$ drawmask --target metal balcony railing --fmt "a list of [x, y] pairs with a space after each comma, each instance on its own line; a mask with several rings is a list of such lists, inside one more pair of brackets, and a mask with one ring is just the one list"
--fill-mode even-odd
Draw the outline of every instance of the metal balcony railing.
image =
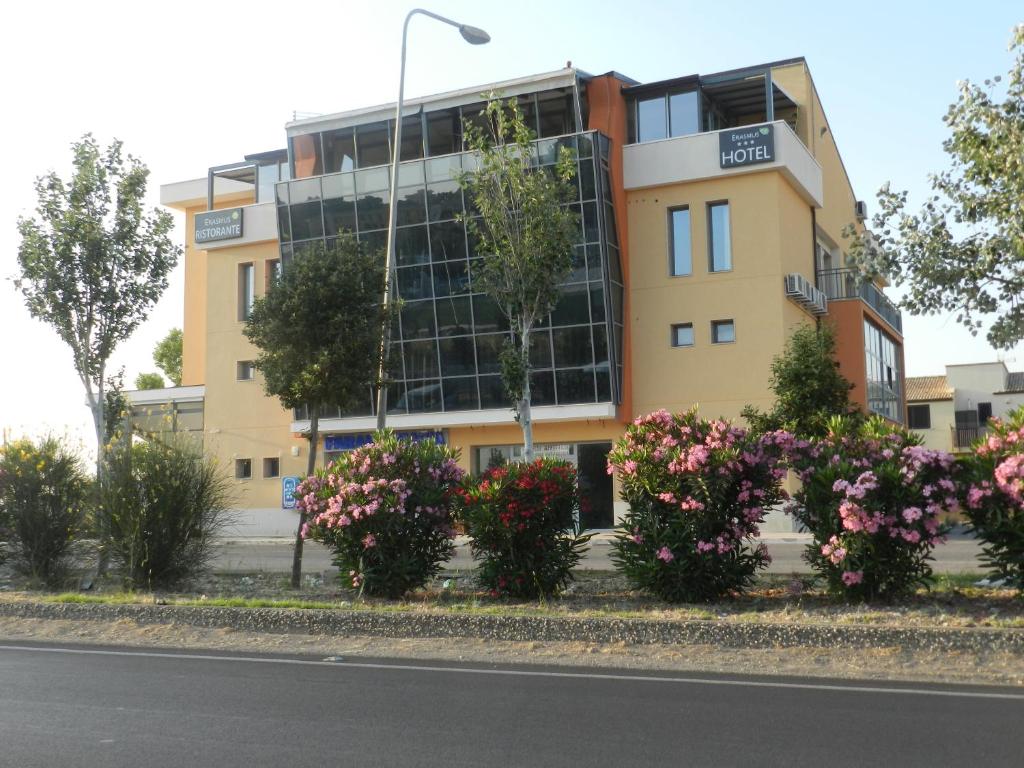
[[955, 449], [966, 449], [970, 448], [981, 438], [987, 434], [987, 426], [981, 425], [976, 425], [966, 426], [959, 425], [955, 426], [951, 426], [952, 444]]
[[855, 270], [843, 268], [817, 271], [818, 288], [824, 292], [829, 300], [860, 299], [877, 312], [880, 317], [896, 331], [902, 334], [902, 324], [901, 313], [894, 303], [873, 283], [859, 279], [859, 275]]

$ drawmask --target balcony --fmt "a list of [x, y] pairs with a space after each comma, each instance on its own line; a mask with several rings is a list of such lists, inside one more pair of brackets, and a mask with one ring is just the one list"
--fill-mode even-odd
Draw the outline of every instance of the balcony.
[[769, 159], [751, 164], [725, 164], [721, 157], [720, 135], [736, 129], [698, 133], [627, 145], [623, 149], [623, 164], [624, 186], [627, 190], [639, 189], [770, 171], [780, 172], [808, 204], [818, 208], [822, 207], [824, 199], [821, 166], [788, 124], [783, 120], [743, 127], [752, 130], [764, 128], [771, 130], [774, 141], [774, 151]]
[[955, 452], [959, 452], [969, 450], [976, 442], [987, 434], [988, 430], [987, 425], [956, 425], [950, 427], [951, 431], [952, 446]]
[[817, 271], [818, 288], [825, 293], [829, 300], [860, 299], [870, 307], [894, 330], [902, 335], [902, 326], [901, 313], [894, 303], [876, 286], [872, 283], [861, 279], [859, 273], [851, 269], [833, 269]]

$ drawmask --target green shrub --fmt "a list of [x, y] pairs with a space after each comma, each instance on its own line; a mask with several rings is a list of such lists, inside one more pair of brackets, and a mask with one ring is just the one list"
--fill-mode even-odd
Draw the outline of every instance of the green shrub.
[[994, 577], [1002, 579], [1020, 590], [1024, 590], [1024, 406], [1011, 413], [1006, 420], [992, 419], [990, 433], [978, 442], [973, 451], [962, 463], [967, 473], [963, 509], [974, 530], [983, 542], [983, 560]]
[[854, 600], [900, 597], [932, 580], [931, 553], [935, 545], [944, 540], [943, 516], [957, 506], [956, 468], [951, 454], [921, 448], [918, 437], [877, 417], [863, 423], [834, 418], [827, 436], [797, 443], [790, 452], [790, 462], [803, 484], [790, 511], [814, 537], [803, 556], [812, 568], [823, 575], [832, 594]]
[[98, 512], [112, 558], [120, 567], [128, 588], [171, 587], [207, 571], [215, 538], [232, 520], [230, 482], [212, 459], [206, 457], [196, 442], [188, 437], [163, 439], [114, 448], [109, 459]]
[[429, 441], [399, 440], [391, 431], [377, 432], [374, 442], [341, 455], [334, 463], [303, 481], [296, 492], [297, 506], [308, 514], [303, 536], [320, 541], [332, 550], [341, 579], [366, 594], [396, 598], [423, 585], [438, 572], [453, 550], [452, 512], [457, 502], [457, 489], [462, 476], [455, 450]]
[[0, 447], [0, 526], [6, 534], [10, 558], [17, 571], [50, 586], [58, 584], [67, 574], [74, 561], [77, 535], [80, 531], [86, 514], [89, 495], [89, 483], [78, 456], [52, 436], [37, 443], [27, 440], [18, 440]]
[[590, 535], [581, 535], [579, 525], [579, 498], [575, 468], [567, 462], [543, 458], [528, 464], [511, 464], [493, 467], [485, 472], [479, 483], [471, 483], [464, 489], [462, 516], [471, 540], [471, 548], [475, 558], [480, 561], [479, 579], [494, 595], [521, 598], [551, 597], [563, 589], [572, 579], [572, 570], [583, 556]]
[[753, 540], [766, 511], [786, 496], [781, 487], [783, 451], [794, 439], [785, 431], [756, 435], [721, 420], [701, 420], [695, 410], [675, 415], [662, 410], [637, 419], [609, 454], [608, 462], [621, 479], [623, 498], [630, 504], [613, 545], [613, 560], [633, 585], [672, 602], [710, 601], [747, 589], [758, 570], [771, 560], [763, 544], [755, 546]]

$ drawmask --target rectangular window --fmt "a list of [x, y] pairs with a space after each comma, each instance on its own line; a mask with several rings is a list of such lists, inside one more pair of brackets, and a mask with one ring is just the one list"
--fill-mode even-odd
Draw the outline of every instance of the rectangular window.
[[278, 457], [263, 458], [263, 478], [277, 478], [280, 474], [280, 461]]
[[709, 255], [709, 271], [715, 272], [732, 270], [729, 205], [728, 201], [708, 204], [708, 233]]
[[637, 102], [637, 142], [645, 142], [667, 138], [667, 126], [666, 99], [663, 94], [657, 97]]
[[694, 345], [694, 335], [692, 323], [684, 323], [682, 324], [675, 324], [671, 326], [671, 342], [673, 347], [688, 347]]
[[670, 275], [675, 276], [692, 275], [691, 233], [690, 220], [690, 212], [688, 207], [670, 210]]
[[248, 458], [243, 459], [235, 459], [235, 479], [250, 479], [252, 476], [252, 460]]
[[924, 430], [931, 429], [930, 404], [918, 404], [916, 405], [908, 405], [907, 411], [908, 413], [908, 425], [911, 429]]
[[253, 361], [239, 361], [236, 365], [236, 377], [238, 381], [251, 381], [254, 379], [255, 369]]
[[867, 398], [869, 411], [879, 414], [895, 422], [903, 422], [899, 359], [896, 343], [875, 324], [865, 319], [864, 327]]
[[670, 135], [674, 137], [693, 134], [699, 132], [700, 119], [699, 114], [699, 95], [697, 91], [684, 92], [686, 93], [672, 94], [669, 99]]
[[240, 264], [238, 268], [238, 318], [241, 322], [247, 320], [251, 312], [255, 297], [255, 265], [252, 263]]
[[712, 322], [712, 342], [716, 344], [730, 343], [735, 342], [735, 328], [733, 320], [720, 320]]
[[977, 406], [978, 414], [978, 420], [980, 425], [984, 425], [993, 417], [992, 402], [979, 402]]

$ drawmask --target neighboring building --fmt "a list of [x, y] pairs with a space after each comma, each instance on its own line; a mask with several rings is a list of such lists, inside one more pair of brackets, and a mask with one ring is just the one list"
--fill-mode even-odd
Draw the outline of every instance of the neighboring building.
[[986, 432], [988, 420], [993, 417], [1000, 418], [1024, 404], [1024, 372], [1009, 372], [1002, 361], [987, 363], [948, 365], [944, 376], [907, 377], [906, 384], [908, 426], [923, 436], [927, 448], [956, 452], [966, 451]]
[[[576, 461], [593, 509], [585, 523], [610, 527], [619, 504], [604, 466], [606, 453], [633, 417], [658, 408], [681, 410], [698, 403], [703, 415], [737, 418], [745, 404], [770, 408], [770, 365], [796, 327], [826, 320], [836, 328], [840, 366], [861, 406], [900, 422], [904, 417], [901, 317], [877, 284], [860, 285], [844, 264], [842, 229], [863, 220], [805, 61], [794, 59], [732, 71], [642, 84], [614, 72], [593, 76], [572, 68], [408, 101], [404, 118], [398, 204], [397, 291], [404, 304], [392, 352], [403, 372], [389, 393], [389, 427], [426, 434], [459, 447], [465, 469], [477, 472], [499, 456], [517, 456], [522, 435], [503, 396], [497, 356], [508, 327], [495, 303], [473, 289], [472, 276], [479, 253], [456, 216], [467, 209], [454, 174], [471, 166], [472, 156], [463, 152], [461, 121], [478, 119], [484, 91], [516, 98], [536, 133], [539, 161], [552, 163], [561, 145], [577, 153], [580, 232], [574, 267], [549, 323], [536, 334], [533, 380], [535, 440], [543, 450]], [[207, 178], [162, 186], [162, 203], [185, 213], [187, 223], [183, 385], [204, 388], [203, 426], [207, 447], [235, 469], [252, 533], [290, 532], [294, 516], [281, 508], [283, 479], [303, 472], [307, 420], [264, 395], [250, 364], [256, 353], [240, 332], [249, 307], [279, 269], [311, 242], [329, 241], [345, 228], [373, 247], [386, 245], [392, 104], [289, 122], [286, 150], [246, 156], [244, 162], [212, 168]], [[321, 419], [327, 456], [367, 440], [374, 426], [371, 391], [360, 408]]]

